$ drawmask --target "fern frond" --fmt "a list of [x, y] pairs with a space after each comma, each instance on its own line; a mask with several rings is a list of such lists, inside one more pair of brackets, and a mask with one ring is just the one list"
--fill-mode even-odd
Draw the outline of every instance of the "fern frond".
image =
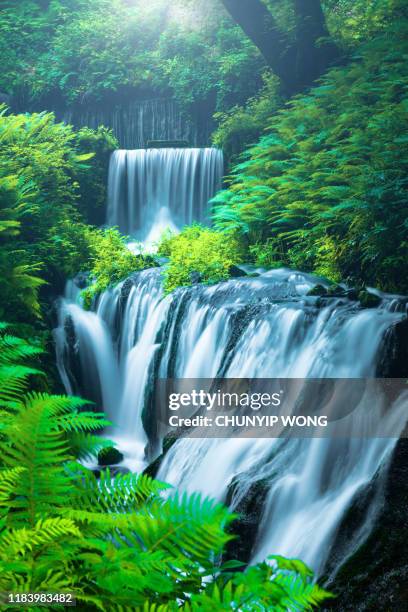
[[8, 469], [0, 469], [0, 507], [7, 502], [12, 494], [14, 494], [17, 483], [22, 473], [24, 472], [25, 468], [19, 466]]
[[56, 541], [67, 535], [72, 535], [79, 538], [81, 535], [79, 529], [71, 519], [56, 517], [39, 520], [32, 529], [25, 528], [17, 529], [12, 529], [7, 532], [0, 533], [0, 556], [10, 556], [25, 555], [28, 551], [32, 551], [36, 547]]
[[72, 508], [90, 512], [115, 513], [135, 512], [141, 506], [150, 502], [159, 500], [159, 494], [170, 486], [155, 480], [148, 476], [131, 473], [127, 474], [118, 474], [112, 478], [111, 471], [107, 469], [101, 472], [99, 479], [91, 472], [87, 470], [82, 470], [82, 478], [81, 487], [76, 490], [72, 502]]

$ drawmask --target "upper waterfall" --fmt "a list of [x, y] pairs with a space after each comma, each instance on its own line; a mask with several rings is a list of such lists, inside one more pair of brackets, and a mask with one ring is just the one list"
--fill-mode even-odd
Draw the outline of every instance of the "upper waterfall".
[[196, 221], [205, 223], [208, 219], [208, 202], [220, 187], [223, 173], [223, 152], [214, 148], [164, 148], [158, 149], [116, 150], [112, 155], [109, 170], [107, 224], [113, 226], [118, 226], [123, 233], [134, 236], [139, 240], [150, 243], [159, 238], [161, 232], [167, 227], [174, 229]]
[[146, 100], [135, 100], [128, 103], [110, 105], [106, 107], [88, 106], [77, 106], [62, 113], [56, 110], [56, 116], [66, 123], [72, 124], [77, 128], [85, 126], [96, 129], [101, 125], [111, 128], [119, 142], [120, 147], [131, 149], [144, 147], [149, 140], [185, 140], [195, 147], [204, 146], [209, 142], [212, 129], [210, 116], [206, 119], [197, 122], [185, 116], [178, 107], [175, 101], [171, 99], [150, 99]]

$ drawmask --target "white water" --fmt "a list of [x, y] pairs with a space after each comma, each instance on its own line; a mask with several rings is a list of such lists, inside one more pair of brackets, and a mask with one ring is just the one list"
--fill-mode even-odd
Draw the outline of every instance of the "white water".
[[187, 141], [189, 145], [195, 147], [204, 146], [209, 141], [211, 132], [213, 128], [210, 116], [206, 118], [200, 117], [200, 122], [189, 119], [180, 110], [173, 99], [151, 99], [119, 103], [105, 107], [98, 107], [93, 104], [88, 106], [84, 104], [61, 114], [57, 108], [56, 113], [58, 118], [77, 127], [87, 126], [94, 129], [102, 125], [112, 129], [122, 148], [133, 149], [146, 147], [149, 140], [180, 140]]
[[[71, 281], [59, 308], [59, 323], [55, 333], [58, 369], [68, 393], [80, 393], [96, 402], [97, 408], [104, 409], [115, 425], [107, 434], [117, 442], [125, 457], [123, 465], [132, 470], [141, 470], [160, 450], [161, 442], [152, 394], [155, 380], [165, 378], [247, 377], [252, 378], [349, 378], [374, 377], [385, 332], [402, 317], [395, 298], [383, 296], [383, 306], [377, 309], [362, 310], [357, 303], [332, 297], [319, 306], [317, 298], [305, 296], [318, 280], [308, 275], [284, 269], [261, 273], [259, 277], [238, 279], [211, 287], [197, 286], [163, 297], [159, 269], [142, 272], [99, 297], [90, 313], [81, 308], [79, 291]], [[344, 435], [317, 439], [180, 439], [168, 450], [157, 477], [187, 491], [200, 491], [237, 508], [259, 481], [266, 487], [266, 498], [260, 511], [258, 535], [252, 549], [252, 561], [258, 561], [272, 553], [300, 557], [318, 572], [323, 570], [339, 526], [353, 500], [385, 465], [397, 441], [386, 434], [399, 428], [391, 419], [400, 419], [405, 406], [399, 406], [379, 425], [382, 401], [365, 393], [350, 422], [334, 424]], [[220, 185], [223, 168], [221, 151], [209, 149], [184, 149], [119, 150], [114, 153], [110, 164], [108, 222], [138, 240], [153, 243], [167, 225], [175, 229], [193, 221], [206, 222], [207, 203]], [[375, 495], [360, 529], [355, 535], [354, 546], [369, 529], [370, 517], [376, 513]], [[366, 439], [352, 437], [368, 412], [370, 417]], [[294, 402], [288, 402], [287, 411], [293, 410]]]
[[113, 226], [118, 226], [122, 232], [148, 244], [154, 243], [168, 226], [172, 231], [195, 221], [207, 223], [208, 201], [220, 187], [223, 173], [223, 156], [220, 150], [213, 148], [169, 148], [161, 149], [117, 150], [112, 155], [109, 170], [107, 224]]
[[[304, 296], [315, 281], [309, 276], [281, 270], [266, 273], [257, 278], [240, 279], [214, 286], [182, 290], [162, 299], [159, 269], [136, 274], [134, 281], [102, 295], [93, 313], [85, 313], [72, 302], [72, 290], [60, 311], [60, 326], [56, 333], [59, 356], [70, 353], [64, 329], [68, 314], [74, 323], [79, 363], [84, 379], [93, 376], [92, 384], [117, 426], [113, 434], [126, 455], [125, 464], [132, 469], [141, 468], [148, 437], [142, 425], [142, 413], [155, 377], [293, 377], [298, 378], [343, 377], [374, 377], [379, 350], [385, 331], [404, 315], [386, 307], [364, 310], [348, 300], [330, 299], [325, 307], [316, 308], [316, 299]], [[342, 439], [182, 439], [175, 443], [164, 459], [157, 477], [186, 491], [200, 491], [225, 502], [231, 482], [235, 484], [229, 495], [232, 507], [236, 507], [255, 482], [268, 481], [268, 492], [260, 521], [258, 537], [253, 550], [253, 562], [273, 553], [302, 558], [317, 571], [322, 570], [340, 522], [356, 494], [370, 482], [389, 456], [396, 443], [396, 438], [385, 438], [387, 423], [383, 420], [376, 438], [381, 402], [367, 396], [354, 415], [351, 427]], [[372, 413], [371, 438], [353, 439], [353, 428], [367, 409]], [[144, 419], [150, 438], [154, 440], [154, 408]], [[63, 380], [69, 379], [69, 360], [58, 360]], [[95, 362], [88, 367], [92, 354]], [[395, 418], [401, 417], [402, 406]], [[114, 398], [107, 392], [114, 389]]]

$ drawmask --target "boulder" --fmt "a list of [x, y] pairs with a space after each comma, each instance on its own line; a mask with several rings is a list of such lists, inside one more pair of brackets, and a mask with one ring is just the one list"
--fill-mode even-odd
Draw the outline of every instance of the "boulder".
[[107, 466], [116, 465], [124, 460], [123, 454], [119, 450], [114, 447], [108, 447], [99, 451], [98, 456], [98, 466]]
[[377, 308], [381, 303], [381, 298], [374, 294], [369, 292], [365, 289], [364, 289], [358, 293], [358, 299], [360, 303], [363, 308]]
[[196, 284], [200, 284], [202, 281], [202, 274], [196, 271], [192, 271], [190, 274], [190, 280], [191, 284], [195, 285]]
[[229, 273], [230, 277], [235, 278], [243, 277], [248, 276], [246, 272], [242, 269], [239, 267], [235, 265], [232, 265], [229, 269]]
[[319, 284], [317, 285], [316, 285], [308, 291], [306, 295], [309, 296], [315, 296], [317, 297], [326, 296], [328, 292], [326, 288], [323, 285]]

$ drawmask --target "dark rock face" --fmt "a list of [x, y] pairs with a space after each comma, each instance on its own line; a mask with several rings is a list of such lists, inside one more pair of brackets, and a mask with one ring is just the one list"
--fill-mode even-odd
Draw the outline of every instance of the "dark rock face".
[[101, 450], [98, 454], [98, 466], [108, 466], [115, 465], [123, 461], [123, 455], [120, 451], [113, 447], [109, 447]]
[[202, 276], [199, 272], [195, 271], [194, 271], [190, 273], [190, 281], [194, 286], [194, 284], [198, 284], [202, 282]]
[[164, 438], [163, 443], [163, 449], [161, 454], [152, 462], [146, 467], [143, 473], [153, 478], [155, 478], [165, 457], [167, 453], [173, 445], [177, 440], [177, 438], [169, 435]]
[[0, 104], [4, 104], [9, 105], [11, 104], [11, 96], [4, 92], [1, 92], [0, 90]]
[[408, 376], [408, 318], [396, 323], [390, 327], [385, 336], [376, 374], [378, 377], [391, 378], [404, 378]]
[[90, 274], [81, 272], [82, 273], [77, 274], [77, 275], [74, 280], [76, 286], [80, 289], [84, 289], [88, 286], [89, 282], [89, 275]]
[[408, 483], [408, 440], [404, 439], [399, 441], [395, 450], [385, 485], [382, 503], [370, 534], [364, 543], [341, 568], [335, 579], [326, 585], [331, 591], [337, 594], [337, 598], [323, 609], [332, 612], [362, 612], [379, 611], [402, 612], [408, 610]]
[[360, 303], [363, 308], [376, 308], [380, 305], [381, 301], [380, 297], [366, 290], [362, 290], [358, 295], [358, 299]]
[[[250, 560], [253, 547], [254, 546], [265, 501], [268, 491], [268, 483], [263, 480], [259, 480], [252, 485], [246, 495], [234, 509], [234, 511], [239, 516], [232, 524], [229, 530], [236, 537], [228, 543], [225, 554], [226, 560], [232, 559], [241, 561], [247, 564]], [[230, 486], [226, 502], [229, 506], [232, 500], [234, 486], [234, 481]]]
[[247, 273], [242, 269], [238, 266], [237, 266], [234, 265], [229, 268], [229, 274], [231, 278], [238, 278], [247, 276]]

